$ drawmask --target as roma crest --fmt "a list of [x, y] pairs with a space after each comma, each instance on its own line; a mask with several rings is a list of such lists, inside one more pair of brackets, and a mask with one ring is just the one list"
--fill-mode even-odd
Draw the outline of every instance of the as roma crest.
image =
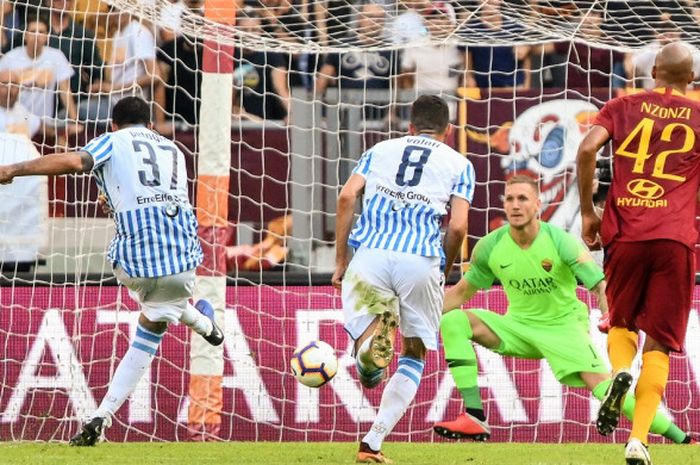
[[553, 265], [552, 261], [548, 259], [544, 259], [541, 263], [542, 268], [547, 272], [550, 272], [552, 269]]

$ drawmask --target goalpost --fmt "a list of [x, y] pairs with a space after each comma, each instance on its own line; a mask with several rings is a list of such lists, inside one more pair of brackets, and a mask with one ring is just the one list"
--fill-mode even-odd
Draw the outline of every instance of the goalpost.
[[[34, 148], [43, 153], [74, 149], [106, 129], [106, 112], [113, 94], [139, 92], [152, 102], [156, 129], [177, 141], [185, 152], [206, 260], [198, 270], [196, 295], [211, 300], [227, 338], [222, 348], [211, 348], [181, 326], [170, 328], [150, 371], [118, 414], [106, 437], [111, 441], [254, 440], [357, 440], [373, 419], [381, 392], [362, 390], [356, 380], [349, 339], [342, 329], [340, 296], [329, 284], [334, 262], [335, 198], [360, 155], [376, 142], [405, 133], [410, 102], [420, 93], [441, 93], [450, 103], [456, 128], [451, 144], [473, 161], [478, 181], [470, 213], [469, 244], [504, 222], [501, 199], [506, 178], [518, 172], [538, 177], [543, 195], [543, 218], [578, 234], [578, 204], [574, 168], [575, 151], [599, 107], [611, 98], [649, 85], [649, 58], [665, 40], [683, 40], [700, 47], [700, 8], [690, 1], [649, 2], [540, 0], [388, 1], [373, 3], [332, 0], [110, 0], [45, 0], [45, 2], [3, 2], [0, 66], [0, 130], [32, 157]], [[47, 204], [46, 185], [18, 196], [12, 185], [0, 187], [0, 232], [0, 440], [67, 440], [104, 395], [111, 376], [136, 330], [137, 306], [117, 284], [103, 255], [113, 231], [111, 220], [97, 207], [97, 188], [88, 174], [48, 179], [48, 213], [37, 215]], [[585, 391], [560, 387], [545, 363], [507, 359], [477, 348], [485, 404], [495, 441], [581, 442], [601, 440], [591, 422], [598, 405]], [[440, 354], [430, 354], [417, 399], [388, 440], [433, 442], [432, 423], [459, 412], [461, 402]], [[695, 307], [690, 318], [686, 355], [673, 357], [666, 407], [680, 428], [700, 435], [700, 319]], [[56, 89], [59, 65], [24, 67], [3, 59], [30, 36], [25, 31], [40, 16], [49, 26], [48, 45], [64, 50], [74, 72], [75, 116], [63, 103]], [[318, 391], [297, 384], [287, 365], [295, 346], [319, 338], [336, 348], [339, 358], [338, 377]], [[6, 116], [20, 111], [8, 89], [21, 83], [18, 103], [28, 105], [37, 87], [44, 87], [56, 109], [35, 126], [14, 124]], [[506, 296], [497, 288], [478, 295], [472, 305], [504, 313]], [[15, 233], [23, 228], [29, 238], [41, 230], [46, 243], [22, 260], [11, 254], [30, 242]], [[594, 328], [598, 309], [587, 292], [578, 295], [592, 307], [591, 332], [600, 352], [605, 354], [605, 337]], [[624, 441], [629, 425], [624, 421], [614, 440]], [[16, 73], [7, 85], [6, 70]]]

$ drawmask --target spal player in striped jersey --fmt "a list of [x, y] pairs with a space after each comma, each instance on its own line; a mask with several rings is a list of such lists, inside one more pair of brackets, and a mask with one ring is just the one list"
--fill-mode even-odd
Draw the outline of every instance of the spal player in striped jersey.
[[[437, 331], [442, 306], [444, 276], [449, 273], [467, 230], [468, 209], [474, 193], [475, 175], [471, 162], [444, 143], [451, 132], [448, 106], [442, 98], [426, 95], [418, 98], [412, 105], [408, 136], [380, 142], [364, 153], [338, 197], [336, 226], [336, 269], [332, 279], [334, 286], [341, 288], [346, 330], [354, 340], [359, 379], [366, 388], [376, 387], [386, 376], [387, 367], [394, 356], [393, 345], [397, 327], [401, 328], [402, 348], [397, 369], [385, 387], [377, 417], [361, 444], [357, 457], [358, 462], [391, 463], [381, 452], [382, 442], [403, 415], [417, 392], [423, 372], [426, 349], [437, 350]], [[452, 207], [445, 237], [441, 240], [440, 226], [448, 204]], [[364, 193], [362, 212], [351, 233], [355, 204]], [[348, 244], [357, 250], [348, 265]]]
[[69, 442], [75, 446], [93, 446], [100, 438], [105, 428], [110, 427], [112, 417], [133, 391], [154, 357], [169, 323], [183, 323], [205, 338], [212, 346], [223, 343], [223, 333], [215, 323], [213, 307], [202, 299], [194, 306], [189, 303], [194, 288], [195, 268], [201, 263], [203, 256], [197, 233], [197, 221], [187, 195], [187, 177], [184, 156], [176, 145], [151, 130], [149, 105], [139, 97], [126, 97], [117, 102], [112, 111], [112, 131], [94, 139], [78, 152], [54, 154], [26, 162], [0, 167], [0, 183], [10, 183], [14, 177], [36, 175], [55, 175], [92, 172], [114, 216], [116, 233], [107, 254], [119, 282], [128, 288], [131, 296], [140, 304], [141, 312], [134, 340], [118, 366], [104, 399], [91, 418]]
[[[477, 382], [478, 366], [473, 341], [499, 354], [528, 359], [546, 359], [558, 381], [569, 386], [587, 388], [602, 402], [597, 421], [597, 428], [603, 434], [608, 434], [616, 427], [621, 411], [630, 419], [636, 402], [632, 395], [623, 396], [633, 379], [627, 372], [618, 373], [611, 379], [608, 368], [593, 345], [589, 332], [588, 308], [576, 296], [577, 278], [597, 296], [600, 309], [607, 311], [604, 274], [581, 243], [570, 234], [537, 218], [541, 204], [537, 182], [526, 176], [516, 176], [506, 181], [504, 207], [508, 224], [492, 232], [477, 242], [473, 252], [470, 269], [459, 283], [446, 292], [440, 328], [449, 369], [464, 400], [465, 411], [454, 420], [437, 423], [433, 428], [437, 433], [449, 438], [487, 439], [490, 435]], [[469, 300], [480, 289], [488, 289], [497, 278], [501, 282], [508, 299], [508, 312], [503, 316], [484, 309], [461, 310], [461, 305]], [[694, 443], [693, 439], [682, 431], [661, 413], [656, 413], [651, 430], [677, 443]]]

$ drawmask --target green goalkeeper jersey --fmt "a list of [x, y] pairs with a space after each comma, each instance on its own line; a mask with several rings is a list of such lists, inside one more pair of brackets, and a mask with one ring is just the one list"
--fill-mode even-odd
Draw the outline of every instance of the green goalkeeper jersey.
[[508, 299], [508, 312], [512, 318], [540, 323], [555, 322], [563, 318], [588, 311], [586, 305], [576, 297], [577, 277], [589, 290], [605, 278], [603, 272], [580, 242], [567, 232], [540, 220], [540, 230], [534, 241], [526, 250], [517, 245], [509, 233], [510, 226], [506, 225], [492, 232], [478, 241], [473, 251], [470, 270], [463, 277], [476, 288], [485, 289], [490, 288], [496, 278], [500, 281]]

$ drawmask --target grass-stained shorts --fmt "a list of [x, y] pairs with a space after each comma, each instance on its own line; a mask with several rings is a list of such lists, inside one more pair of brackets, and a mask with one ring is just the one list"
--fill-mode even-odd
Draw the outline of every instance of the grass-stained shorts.
[[523, 322], [508, 315], [501, 315], [487, 310], [473, 309], [470, 312], [476, 316], [500, 338], [501, 344], [494, 351], [500, 354], [525, 359], [546, 359], [559, 383], [574, 387], [585, 387], [578, 373], [605, 373], [609, 371], [604, 360], [597, 352], [590, 336], [587, 315], [583, 314], [560, 319], [562, 322], [538, 325], [532, 322]]

